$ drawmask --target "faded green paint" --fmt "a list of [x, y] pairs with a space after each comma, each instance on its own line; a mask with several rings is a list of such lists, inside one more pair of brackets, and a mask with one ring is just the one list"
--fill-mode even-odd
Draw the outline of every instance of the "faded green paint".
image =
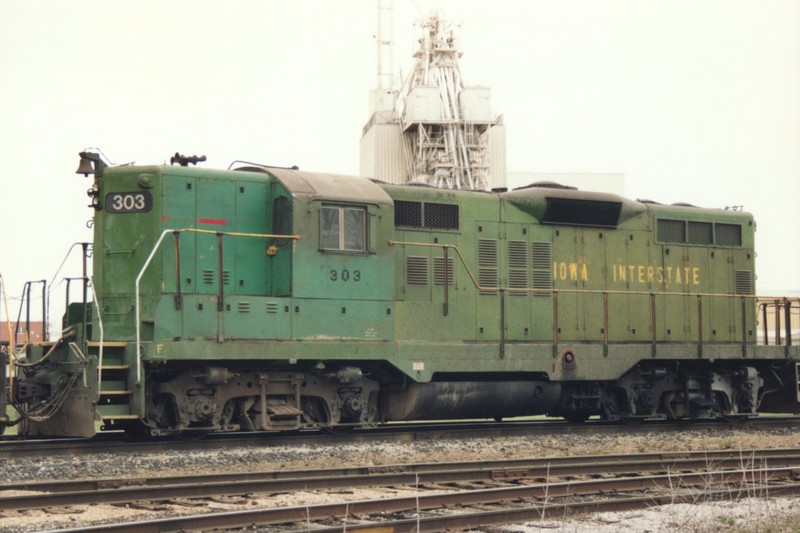
[[[696, 358], [699, 333], [697, 294], [734, 294], [736, 270], [753, 272], [752, 219], [746, 214], [637, 203], [613, 196], [580, 193], [584, 197], [621, 202], [620, 223], [616, 228], [542, 224], [548, 195], [568, 197], [572, 192], [532, 189], [493, 194], [371, 184], [361, 179], [323, 178], [283, 170], [270, 173], [216, 171], [177, 167], [119, 167], [106, 170], [101, 198], [109, 192], [141, 190], [144, 182], [153, 195], [153, 209], [146, 213], [96, 213], [95, 275], [107, 339], [133, 341], [135, 333], [133, 281], [163, 229], [201, 229], [224, 233], [300, 235], [299, 240], [223, 235], [222, 273], [219, 268], [218, 235], [186, 232], [180, 235], [180, 273], [177, 269], [174, 236], [168, 235], [141, 283], [144, 361], [263, 361], [280, 366], [302, 361], [386, 361], [414, 379], [429, 380], [435, 372], [537, 372], [555, 379], [613, 379], [652, 353], [653, 335], [660, 344], [654, 357]], [[741, 304], [738, 299], [703, 297], [703, 340], [718, 359], [741, 355]], [[655, 229], [659, 218], [742, 224], [742, 247], [658, 243]], [[367, 245], [360, 251], [322, 250], [320, 232], [323, 207], [365, 209]], [[395, 227], [392, 200], [459, 205], [458, 228]], [[575, 370], [564, 371], [555, 355], [570, 347], [580, 359]], [[754, 343], [754, 308], [748, 301], [746, 312], [747, 343]], [[445, 253], [452, 266], [444, 283]], [[219, 306], [220, 275], [223, 281], [221, 310]]]

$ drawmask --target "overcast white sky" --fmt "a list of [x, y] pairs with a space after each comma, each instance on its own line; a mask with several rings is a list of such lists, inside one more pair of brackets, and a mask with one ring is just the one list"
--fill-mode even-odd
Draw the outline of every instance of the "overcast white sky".
[[[91, 238], [85, 223], [92, 216], [85, 193], [91, 181], [75, 174], [80, 149], [99, 146], [112, 162], [162, 163], [174, 152], [208, 155], [207, 167], [226, 167], [236, 159], [348, 174], [358, 173], [361, 129], [368, 118], [368, 93], [376, 84], [376, 1], [284, 0], [170, 1], [0, 0], [0, 224], [3, 234], [0, 268], [10, 292], [17, 296], [25, 279], [51, 279], [71, 243]], [[800, 0], [618, 0], [394, 1], [395, 68], [408, 73], [418, 34], [412, 23], [435, 8], [463, 24], [462, 73], [467, 84], [491, 86], [494, 112], [504, 115], [507, 132], [507, 167], [512, 172], [606, 172], [626, 174], [626, 196], [668, 202], [683, 201], [706, 207], [741, 205], [756, 216], [760, 292], [798, 290], [800, 202]]]

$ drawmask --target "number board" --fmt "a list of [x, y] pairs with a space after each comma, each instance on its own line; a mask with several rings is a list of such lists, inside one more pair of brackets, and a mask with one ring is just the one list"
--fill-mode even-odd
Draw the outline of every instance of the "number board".
[[153, 204], [152, 194], [148, 191], [137, 191], [135, 192], [115, 192], [107, 194], [105, 198], [105, 209], [110, 213], [139, 213], [151, 211]]

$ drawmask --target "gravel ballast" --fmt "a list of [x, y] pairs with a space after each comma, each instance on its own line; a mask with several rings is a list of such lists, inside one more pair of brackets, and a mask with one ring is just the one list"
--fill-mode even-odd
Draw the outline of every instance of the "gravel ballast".
[[[274, 470], [441, 462], [630, 453], [671, 452], [706, 450], [746, 450], [764, 448], [800, 448], [800, 429], [759, 430], [745, 428], [693, 431], [646, 432], [632, 435], [550, 435], [413, 441], [409, 442], [327, 443], [299, 446], [250, 446], [228, 449], [63, 456], [10, 459], [4, 462], [3, 484], [61, 479], [114, 478], [223, 472], [250, 472]], [[800, 513], [793, 500], [755, 498], [732, 502], [715, 502], [707, 504], [665, 506], [626, 513], [606, 513], [496, 529], [512, 531], [684, 531], [751, 530], [747, 526], [757, 526]], [[0, 531], [35, 531], [73, 527], [107, 521], [132, 521], [154, 516], [173, 516], [179, 513], [192, 513], [192, 509], [169, 505], [160, 510], [96, 505], [57, 514], [48, 511], [0, 512]], [[393, 496], [384, 491], [354, 490], [344, 494], [303, 493], [271, 498], [259, 498], [250, 502], [249, 506], [304, 505], [345, 498], [352, 500]], [[230, 507], [211, 503], [207, 508], [222, 512]]]

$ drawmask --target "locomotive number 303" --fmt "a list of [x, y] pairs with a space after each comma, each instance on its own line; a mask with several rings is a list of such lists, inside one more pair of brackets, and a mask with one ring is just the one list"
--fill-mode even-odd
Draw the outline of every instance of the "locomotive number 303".
[[105, 200], [105, 207], [108, 212], [115, 213], [133, 213], [150, 211], [152, 207], [152, 194], [148, 191], [138, 191], [134, 192], [116, 192], [107, 194]]
[[357, 270], [350, 271], [349, 269], [345, 268], [340, 271], [333, 269], [330, 270], [330, 281], [338, 281], [349, 282], [347, 281], [360, 282], [361, 280], [361, 272]]

